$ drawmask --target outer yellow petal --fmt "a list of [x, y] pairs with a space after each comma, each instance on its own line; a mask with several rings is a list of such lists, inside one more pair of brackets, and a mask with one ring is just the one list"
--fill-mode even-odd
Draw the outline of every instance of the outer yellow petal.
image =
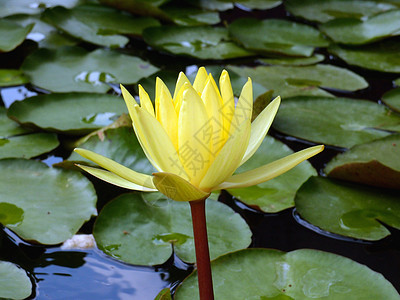
[[136, 190], [140, 191], [147, 192], [157, 191], [157, 189], [148, 188], [137, 184], [127, 180], [115, 174], [108, 171], [97, 168], [90, 167], [81, 165], [79, 164], [75, 164], [79, 167], [94, 176], [102, 180], [110, 183], [117, 186], [128, 189], [132, 190]]
[[322, 144], [318, 146], [314, 146], [292, 154], [273, 162], [252, 170], [235, 175], [234, 175], [218, 186], [213, 189], [214, 190], [233, 188], [239, 188], [246, 187], [258, 184], [269, 180], [282, 174], [286, 172], [300, 163], [305, 160], [323, 151], [324, 147]]
[[188, 178], [180, 161], [176, 150], [168, 135], [160, 123], [147, 112], [142, 109], [138, 106], [136, 106], [132, 116], [133, 125], [138, 139], [146, 155], [149, 160], [157, 170], [176, 174], [184, 178]]
[[140, 84], [139, 85], [139, 95], [141, 107], [148, 112], [154, 117], [155, 115], [155, 113], [153, 105], [148, 94]]
[[162, 80], [158, 77], [156, 79], [155, 98], [155, 111], [157, 119], [158, 119], [158, 113], [160, 102], [160, 98], [163, 94], [164, 92], [167, 94], [167, 98], [171, 100], [172, 102], [172, 98], [168, 88]]
[[199, 186], [200, 189], [206, 191], [212, 191], [213, 188], [223, 182], [233, 174], [239, 165], [246, 150], [250, 136], [250, 120], [247, 120], [239, 129], [235, 131], [234, 135], [229, 138], [220, 152], [208, 170], [206, 174], [201, 182]]
[[138, 185], [152, 189], [156, 188], [155, 187], [152, 182], [152, 176], [136, 172], [108, 158], [94, 152], [85, 149], [77, 148], [73, 150], [85, 158], [86, 158], [96, 163], [100, 166], [109, 171], [130, 182], [138, 184]]
[[174, 92], [173, 101], [174, 99], [174, 104], [176, 104], [177, 96], [180, 90], [185, 83], [189, 83], [190, 85], [190, 81], [189, 80], [183, 72], [180, 72], [177, 80]]
[[261, 144], [265, 137], [269, 129], [278, 110], [281, 100], [279, 96], [278, 96], [261, 112], [253, 122], [251, 126], [251, 132], [249, 144], [245, 154], [242, 160], [241, 164], [245, 163], [257, 150]]
[[200, 67], [198, 70], [195, 80], [193, 84], [193, 88], [201, 95], [202, 92], [205, 86], [208, 76], [206, 69], [204, 67]]
[[196, 91], [191, 86], [185, 85], [187, 88], [183, 93], [183, 99], [181, 108], [179, 113], [178, 130], [178, 142], [179, 146], [178, 150], [180, 159], [185, 169], [190, 181], [193, 185], [197, 186], [208, 168], [210, 159], [210, 151], [211, 135], [209, 133], [210, 122], [204, 104]]
[[134, 98], [126, 89], [123, 85], [120, 85], [121, 90], [123, 97], [124, 100], [128, 109], [131, 118], [132, 120], [132, 115], [134, 111], [134, 107], [138, 104]]
[[253, 105], [253, 96], [252, 83], [249, 77], [248, 80], [242, 89], [241, 94], [235, 108], [235, 112], [231, 122], [230, 133], [231, 134], [238, 128], [240, 128], [242, 123], [246, 122], [247, 120], [251, 120]]
[[174, 200], [179, 201], [192, 201], [199, 200], [207, 198], [211, 194], [202, 191], [184, 179], [174, 174], [168, 173], [153, 173], [153, 182], [159, 191], [168, 197]]
[[228, 135], [230, 130], [231, 122], [234, 115], [235, 109], [235, 103], [234, 96], [229, 76], [228, 72], [225, 70], [223, 70], [220, 77], [219, 82], [223, 104], [222, 113], [224, 120], [224, 131], [228, 134], [225, 138], [226, 139]]
[[159, 98], [159, 104], [157, 114], [157, 119], [162, 125], [167, 133], [173, 144], [176, 150], [178, 147], [178, 119], [177, 114], [174, 107], [172, 99], [166, 87], [162, 87], [160, 93]]

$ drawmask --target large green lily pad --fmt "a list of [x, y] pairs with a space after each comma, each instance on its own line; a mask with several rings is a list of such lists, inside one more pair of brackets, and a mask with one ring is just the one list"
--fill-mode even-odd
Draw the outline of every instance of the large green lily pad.
[[320, 177], [311, 177], [298, 191], [295, 199], [296, 209], [303, 219], [323, 230], [354, 238], [368, 240], [378, 240], [388, 236], [390, 232], [382, 223], [395, 228], [400, 229], [400, 209], [399, 192], [392, 191], [392, 192], [360, 185], [332, 180]]
[[228, 36], [228, 32], [225, 28], [219, 27], [214, 27], [198, 26], [194, 27], [166, 26], [148, 28], [143, 31], [143, 38], [149, 45], [157, 49], [165, 51], [173, 54], [189, 56], [201, 59], [214, 59], [218, 60], [227, 59], [250, 56], [254, 54], [233, 43]]
[[[229, 189], [228, 192], [243, 202], [252, 207], [267, 212], [277, 212], [285, 209], [294, 206], [294, 198], [297, 190], [310, 176], [317, 175], [316, 171], [309, 162], [305, 161], [298, 166], [287, 172], [269, 181], [251, 187], [236, 189]], [[262, 143], [260, 147], [254, 155], [243, 165], [235, 173], [244, 172], [258, 167], [293, 153], [291, 149], [284, 144], [271, 137], [267, 136]]]
[[368, 0], [325, 0], [321, 1], [309, 0], [291, 0], [285, 2], [285, 8], [292, 14], [312, 21], [325, 22], [338, 18], [356, 18], [360, 19], [377, 14], [378, 13], [398, 8], [397, 6], [388, 2]]
[[22, 269], [16, 265], [12, 263], [4, 261], [0, 261], [0, 299], [24, 299], [30, 296], [32, 292], [32, 284], [26, 272]]
[[[145, 194], [131, 193], [119, 196], [104, 207], [96, 221], [93, 233], [98, 247], [108, 255], [131, 264], [146, 265], [155, 265], [164, 263], [171, 256], [173, 251], [183, 260], [191, 263], [195, 262], [195, 255], [190, 208], [188, 203], [169, 200], [159, 193]], [[206, 205], [207, 225], [210, 253], [212, 259], [226, 253], [248, 247], [251, 241], [251, 232], [245, 221], [229, 207], [219, 202], [207, 200]]]
[[109, 125], [119, 117], [122, 113], [129, 113], [122, 98], [107, 94], [85, 93], [55, 93], [51, 94], [40, 95], [28, 98], [22, 101], [15, 102], [9, 107], [8, 114], [9, 117], [16, 120], [20, 123], [28, 125], [33, 124], [47, 131], [58, 132], [62, 132], [68, 134], [83, 134], [105, 126]]
[[91, 182], [78, 172], [49, 168], [43, 163], [33, 160], [13, 159], [0, 160], [0, 196], [1, 202], [12, 204], [24, 210], [23, 220], [16, 224], [5, 225], [25, 240], [34, 241], [44, 244], [58, 244], [73, 236], [79, 229], [92, 215], [96, 215], [96, 194]]
[[[307, 300], [316, 299], [328, 299], [332, 300], [343, 299], [349, 300], [370, 299], [379, 299], [398, 300], [400, 297], [393, 285], [380, 274], [371, 270], [367, 267], [349, 259], [335, 254], [309, 249], [303, 249], [292, 251], [287, 253], [270, 249], [247, 249], [225, 255], [212, 262], [212, 267], [215, 299], [231, 299], [234, 294], [236, 299], [278, 299], [282, 300], [297, 299]], [[197, 281], [197, 272], [193, 272], [178, 288], [174, 300], [192, 300], [199, 299]]]
[[324, 55], [320, 54], [315, 54], [309, 57], [275, 57], [259, 59], [259, 61], [260, 61], [266, 64], [273, 65], [286, 65], [295, 66], [312, 65], [322, 61], [325, 59]]
[[79, 0], [2, 0], [0, 3], [0, 17], [2, 17], [19, 14], [37, 14], [42, 12], [46, 8], [60, 5], [66, 7], [73, 7], [81, 1]]
[[18, 70], [10, 69], [0, 69], [0, 87], [17, 85], [21, 85], [29, 82], [29, 80], [22, 71]]
[[279, 95], [284, 98], [301, 95], [307, 95], [330, 96], [329, 93], [318, 88], [322, 87], [350, 91], [354, 91], [365, 88], [369, 85], [362, 77], [346, 69], [330, 65], [321, 64], [317, 65], [300, 67], [282, 66], [269, 66], [245, 67], [229, 66], [229, 69], [243, 76], [249, 76], [256, 82], [263, 85], [266, 89], [274, 89], [275, 95]]
[[358, 144], [366, 143], [375, 139], [389, 135], [391, 130], [396, 131], [400, 131], [400, 116], [395, 114], [384, 106], [367, 100], [343, 98], [303, 97], [297, 97], [284, 100], [272, 125], [275, 129], [289, 135], [319, 143], [348, 148]]
[[272, 19], [260, 20], [252, 18], [242, 18], [236, 20], [229, 25], [229, 32], [232, 37], [243, 45], [247, 49], [261, 53], [277, 53], [294, 56], [303, 56], [308, 57], [312, 55], [315, 47], [325, 47], [329, 45], [328, 40], [316, 29], [310, 26], [281, 19]]
[[16, 122], [15, 122], [7, 117], [6, 109], [4, 107], [0, 106], [0, 138], [4, 138], [29, 132], [29, 131], [19, 126], [20, 125]]
[[400, 189], [400, 135], [393, 135], [368, 143], [355, 146], [346, 152], [338, 155], [326, 165], [325, 171], [329, 176], [350, 181], [359, 182], [371, 185], [389, 188], [395, 188]]
[[382, 96], [382, 101], [387, 105], [394, 110], [398, 112], [400, 112], [400, 88], [396, 88], [396, 89], [391, 90], [386, 93]]
[[349, 64], [358, 66], [369, 69], [385, 72], [389, 72], [400, 73], [400, 42], [393, 40], [384, 41], [375, 43], [360, 47], [354, 47], [334, 45], [328, 48], [329, 52], [339, 57]]
[[353, 19], [351, 18], [335, 19], [320, 26], [320, 29], [337, 43], [350, 44], [354, 44], [356, 45], [369, 43], [386, 37], [400, 34], [400, 10], [393, 10], [373, 16], [366, 20]]
[[24, 41], [27, 35], [32, 29], [34, 25], [32, 24], [28, 25], [24, 27], [18, 24], [8, 20], [0, 19], [0, 37], [1, 35], [0, 44], [0, 52], [8, 52], [14, 49]]
[[220, 22], [220, 18], [218, 12], [206, 11], [195, 7], [185, 6], [180, 5], [176, 6], [168, 4], [162, 9], [174, 23], [178, 25], [185, 26], [194, 26], [205, 25], [207, 24], [212, 25], [216, 24]]
[[22, 67], [23, 71], [31, 77], [31, 82], [37, 86], [55, 92], [95, 92], [106, 93], [110, 88], [110, 83], [119, 84], [132, 84], [156, 72], [157, 68], [137, 57], [129, 56], [110, 50], [100, 49], [90, 52], [78, 47], [63, 47], [56, 50], [40, 49], [36, 51], [25, 59]]
[[243, 6], [248, 9], [252, 9], [263, 10], [271, 9], [278, 6], [282, 4], [283, 1], [279, 0], [238, 0], [240, 1], [235, 1], [235, 5], [240, 7]]
[[52, 24], [72, 36], [97, 45], [109, 47], [124, 47], [130, 40], [120, 34], [126, 34], [140, 36], [145, 27], [159, 26], [159, 22], [153, 18], [135, 17], [127, 13], [108, 7], [97, 5], [82, 5], [69, 10], [61, 6], [46, 10], [43, 16], [44, 20]]

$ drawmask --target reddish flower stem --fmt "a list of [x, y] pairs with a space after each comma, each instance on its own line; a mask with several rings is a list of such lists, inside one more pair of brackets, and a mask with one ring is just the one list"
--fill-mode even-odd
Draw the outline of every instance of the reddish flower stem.
[[205, 199], [190, 202], [194, 236], [196, 256], [196, 260], [198, 279], [199, 288], [200, 300], [214, 300], [212, 277], [208, 243], [206, 223], [205, 204]]

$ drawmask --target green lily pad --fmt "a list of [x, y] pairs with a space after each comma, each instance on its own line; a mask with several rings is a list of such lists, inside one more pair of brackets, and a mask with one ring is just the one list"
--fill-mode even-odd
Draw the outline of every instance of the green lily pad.
[[15, 122], [7, 117], [6, 109], [4, 107], [0, 106], [0, 138], [5, 138], [29, 132], [29, 131], [19, 126], [20, 125], [16, 122]]
[[161, 290], [154, 300], [172, 300], [170, 289], [171, 288], [165, 288]]
[[356, 91], [368, 87], [368, 83], [360, 76], [346, 69], [330, 65], [321, 64], [317, 65], [300, 67], [280, 66], [269, 66], [245, 67], [229, 66], [229, 69], [243, 76], [248, 76], [268, 89], [274, 89], [275, 95], [279, 95], [284, 98], [295, 96], [304, 95], [332, 96], [329, 93], [317, 88], [322, 87], [348, 91]]
[[37, 14], [42, 12], [46, 8], [60, 5], [66, 7], [72, 7], [78, 4], [82, 0], [2, 0], [0, 3], [0, 17], [2, 17], [19, 14]]
[[325, 172], [328, 176], [345, 180], [363, 183], [370, 185], [396, 189], [400, 189], [400, 135], [393, 135], [368, 143], [355, 146], [346, 152], [338, 155], [326, 165]]
[[58, 244], [73, 236], [79, 229], [92, 215], [96, 215], [96, 194], [91, 182], [78, 172], [49, 168], [43, 163], [34, 160], [14, 159], [2, 159], [0, 163], [0, 198], [3, 203], [8, 203], [17, 206], [23, 210], [23, 220], [16, 224], [5, 225], [25, 240], [34, 241], [44, 244]]
[[283, 1], [279, 0], [242, 0], [238, 1], [235, 1], [235, 5], [241, 7], [239, 6], [244, 6], [244, 7], [249, 9], [266, 10], [271, 9], [278, 6], [282, 4]]
[[217, 11], [225, 11], [234, 8], [234, 4], [235, 3], [222, 0], [206, 0], [208, 1], [200, 0], [190, 0], [190, 4], [191, 3], [206, 10]]
[[165, 51], [173, 54], [189, 56], [201, 59], [214, 59], [218, 60], [252, 56], [254, 54], [242, 48], [229, 40], [228, 32], [225, 28], [219, 27], [197, 26], [193, 27], [167, 26], [161, 26], [159, 27], [148, 28], [143, 31], [143, 38], [149, 45], [157, 49]]
[[400, 86], [400, 78], [399, 78], [395, 80], [394, 81], [394, 82], [396, 86]]
[[129, 113], [122, 98], [106, 94], [84, 93], [62, 93], [58, 94], [54, 94], [48, 94], [31, 97], [21, 101], [14, 102], [10, 107], [8, 111], [8, 116], [23, 124], [33, 124], [47, 131], [58, 132], [62, 132], [66, 134], [86, 134], [96, 129], [109, 125], [123, 113]]
[[358, 66], [369, 69], [386, 72], [400, 73], [400, 56], [398, 55], [400, 51], [400, 42], [392, 40], [389, 40], [380, 42], [359, 47], [353, 47], [333, 45], [328, 48], [329, 52], [339, 57], [349, 64]]
[[[98, 247], [108, 255], [131, 264], [146, 265], [155, 265], [164, 263], [171, 256], [173, 251], [183, 260], [191, 263], [195, 262], [195, 255], [190, 208], [188, 203], [169, 200], [159, 193], [145, 194], [131, 193], [119, 196], [104, 207], [96, 221], [93, 233]], [[247, 224], [240, 216], [227, 206], [219, 202], [207, 200], [206, 204], [207, 224], [210, 251], [210, 255], [212, 259], [229, 252], [245, 248], [251, 243], [251, 232]]]
[[183, 26], [196, 26], [209, 24], [210, 25], [218, 24], [221, 21], [218, 12], [207, 11], [194, 7], [186, 7], [181, 5], [177, 6], [167, 5], [163, 9], [162, 7], [163, 11], [169, 16], [175, 24]]
[[0, 299], [24, 299], [30, 296], [32, 292], [32, 284], [26, 272], [22, 269], [16, 265], [12, 263], [4, 261], [0, 261]]
[[394, 114], [384, 106], [367, 100], [342, 98], [304, 97], [298, 97], [284, 100], [272, 125], [277, 130], [289, 135], [319, 143], [348, 148], [358, 144], [366, 143], [375, 139], [389, 135], [391, 130], [396, 131], [400, 131], [400, 116]]
[[129, 56], [110, 50], [100, 49], [90, 52], [78, 47], [63, 47], [56, 50], [43, 49], [39, 49], [26, 58], [22, 66], [22, 70], [30, 77], [33, 84], [39, 87], [55, 92], [95, 92], [106, 93], [110, 88], [110, 83], [119, 84], [132, 84], [156, 72], [157, 68], [137, 57]]
[[[269, 181], [251, 187], [235, 189], [228, 189], [228, 192], [241, 201], [254, 208], [266, 212], [277, 212], [288, 208], [294, 206], [294, 198], [297, 190], [310, 176], [317, 175], [316, 171], [309, 162], [305, 161], [303, 163], [289, 171]], [[271, 137], [267, 136], [262, 143], [260, 147], [254, 155], [242, 166], [235, 173], [240, 173], [250, 170], [288, 155], [294, 152], [287, 146]]]
[[0, 44], [0, 52], [8, 52], [14, 49], [24, 41], [28, 33], [30, 32], [34, 25], [32, 24], [23, 27], [18, 24], [8, 20], [0, 19], [0, 37], [1, 35]]
[[371, 17], [366, 20], [362, 20], [349, 18], [337, 19], [330, 21], [320, 26], [320, 29], [337, 43], [360, 45], [360, 44], [364, 44], [379, 40], [389, 36], [400, 35], [400, 10], [392, 10]]
[[388, 2], [365, 0], [326, 0], [322, 1], [306, 0], [291, 0], [285, 2], [285, 8], [294, 15], [304, 18], [308, 20], [321, 22], [323, 23], [338, 18], [355, 18], [362, 19], [378, 13], [398, 8], [397, 6]]
[[25, 84], [29, 82], [29, 80], [21, 70], [7, 69], [0, 69], [0, 87], [9, 86], [20, 85]]
[[124, 47], [130, 40], [120, 34], [126, 34], [140, 36], [144, 28], [149, 27], [157, 26], [161, 23], [152, 18], [134, 17], [127, 13], [119, 11], [115, 9], [98, 5], [82, 5], [69, 10], [62, 7], [57, 7], [46, 10], [42, 18], [47, 22], [64, 31], [70, 35], [77, 38], [97, 45], [109, 47]]
[[303, 56], [308, 57], [312, 55], [315, 47], [325, 47], [330, 44], [318, 30], [310, 26], [281, 19], [272, 19], [260, 20], [252, 18], [242, 18], [236, 20], [229, 25], [229, 31], [230, 35], [247, 49], [261, 53], [277, 53], [294, 56]]
[[261, 62], [272, 65], [286, 65], [295, 66], [312, 65], [322, 61], [325, 59], [324, 55], [320, 54], [315, 54], [309, 57], [285, 57], [267, 58], [259, 59]]
[[400, 229], [400, 211], [399, 192], [392, 192], [344, 182], [336, 181], [320, 177], [312, 177], [298, 190], [295, 200], [296, 208], [303, 219], [323, 230], [354, 238], [368, 240], [378, 240], [390, 235], [390, 232], [382, 223], [395, 228]]
[[23, 220], [24, 210], [19, 207], [13, 204], [8, 203], [0, 202], [0, 223], [4, 225], [11, 224], [16, 224], [22, 221]]
[[398, 112], [400, 112], [400, 88], [396, 88], [396, 89], [391, 90], [386, 93], [382, 96], [382, 101], [392, 109]]
[[[215, 299], [231, 299], [234, 294], [236, 299], [273, 299], [277, 300], [302, 299], [344, 299], [348, 300], [369, 299], [383, 299], [398, 300], [400, 297], [393, 285], [380, 274], [371, 270], [367, 267], [349, 259], [335, 254], [309, 249], [303, 249], [292, 251], [287, 253], [271, 249], [246, 249], [222, 256], [211, 263], [212, 268]], [[197, 271], [187, 277], [178, 288], [174, 300], [198, 299]]]
[[170, 20], [168, 16], [159, 7], [163, 4], [168, 2], [171, 0], [121, 0], [117, 1], [113, 0], [99, 0], [100, 3], [109, 6], [114, 7], [120, 10], [124, 10], [137, 15], [150, 16], [162, 19], [163, 20]]

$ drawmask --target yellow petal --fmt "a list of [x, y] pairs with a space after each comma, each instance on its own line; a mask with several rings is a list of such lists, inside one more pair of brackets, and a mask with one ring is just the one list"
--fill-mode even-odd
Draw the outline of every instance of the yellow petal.
[[251, 120], [253, 105], [253, 96], [252, 83], [249, 77], [248, 80], [242, 89], [241, 94], [236, 105], [234, 115], [232, 119], [230, 130], [230, 135], [238, 128], [240, 128], [241, 124], [247, 121], [247, 120]]
[[148, 112], [154, 117], [155, 115], [155, 113], [153, 105], [148, 94], [140, 84], [139, 85], [139, 95], [141, 107]]
[[160, 98], [164, 93], [164, 91], [167, 95], [167, 98], [171, 100], [172, 102], [172, 98], [168, 88], [162, 80], [158, 77], [156, 79], [155, 98], [155, 111], [157, 119], [158, 119], [158, 113], [160, 102]]
[[133, 96], [129, 93], [123, 85], [120, 85], [121, 90], [123, 97], [124, 100], [128, 109], [131, 118], [132, 120], [132, 115], [134, 111], [134, 107], [137, 105], [138, 105], [136, 101]]
[[234, 135], [229, 138], [220, 152], [208, 170], [206, 174], [201, 182], [199, 186], [200, 189], [206, 191], [210, 191], [216, 186], [223, 182], [233, 174], [239, 165], [246, 150], [248, 143], [250, 135], [250, 120], [247, 120], [239, 129], [235, 131]]
[[184, 179], [174, 174], [168, 173], [163, 173], [153, 173], [153, 182], [159, 191], [168, 197], [176, 201], [192, 201], [199, 200], [207, 198], [211, 194], [202, 191]]
[[202, 92], [205, 86], [208, 76], [206, 69], [204, 67], [200, 67], [198, 70], [195, 80], [193, 84], [193, 88], [201, 95]]
[[177, 96], [180, 90], [185, 83], [189, 83], [190, 85], [190, 82], [186, 76], [183, 72], [180, 72], [177, 80], [174, 92], [173, 100], [175, 105], [177, 98]]
[[154, 189], [155, 187], [152, 182], [152, 176], [136, 172], [108, 158], [101, 155], [85, 149], [77, 148], [74, 151], [109, 171], [128, 181], [147, 188]]
[[172, 99], [166, 87], [162, 87], [160, 91], [159, 100], [159, 104], [156, 118], [160, 122], [167, 133], [175, 148], [178, 149], [178, 119], [177, 114], [174, 107]]
[[209, 133], [209, 119], [203, 102], [193, 87], [186, 85], [187, 89], [183, 93], [183, 99], [181, 108], [179, 113], [178, 130], [178, 148], [179, 156], [188, 176], [190, 182], [196, 186], [197, 186], [204, 175], [209, 165], [210, 153], [211, 136]]
[[234, 175], [218, 186], [213, 189], [215, 190], [233, 188], [239, 188], [246, 187], [254, 185], [267, 181], [284, 173], [291, 169], [303, 161], [323, 151], [324, 147], [322, 144], [318, 146], [314, 146], [292, 154], [273, 162], [252, 170], [235, 175]]
[[123, 178], [111, 172], [97, 168], [90, 167], [81, 165], [79, 164], [75, 164], [79, 167], [94, 176], [102, 180], [117, 186], [128, 189], [132, 190], [136, 190], [140, 191], [147, 192], [157, 191], [157, 189], [148, 188], [134, 183]]
[[223, 70], [220, 77], [219, 82], [221, 94], [223, 100], [223, 104], [222, 113], [224, 121], [224, 130], [226, 133], [225, 140], [229, 134], [232, 119], [234, 114], [235, 108], [235, 103], [234, 96], [228, 72], [225, 70]]
[[179, 159], [178, 153], [168, 135], [160, 123], [147, 112], [142, 109], [138, 106], [136, 106], [132, 116], [132, 120], [136, 135], [146, 155], [149, 160], [157, 170], [176, 174], [184, 178], [188, 177]]
[[261, 112], [253, 122], [251, 126], [251, 132], [249, 144], [245, 154], [241, 162], [241, 164], [245, 163], [257, 150], [261, 144], [265, 137], [269, 129], [278, 110], [281, 100], [279, 96], [278, 96]]

